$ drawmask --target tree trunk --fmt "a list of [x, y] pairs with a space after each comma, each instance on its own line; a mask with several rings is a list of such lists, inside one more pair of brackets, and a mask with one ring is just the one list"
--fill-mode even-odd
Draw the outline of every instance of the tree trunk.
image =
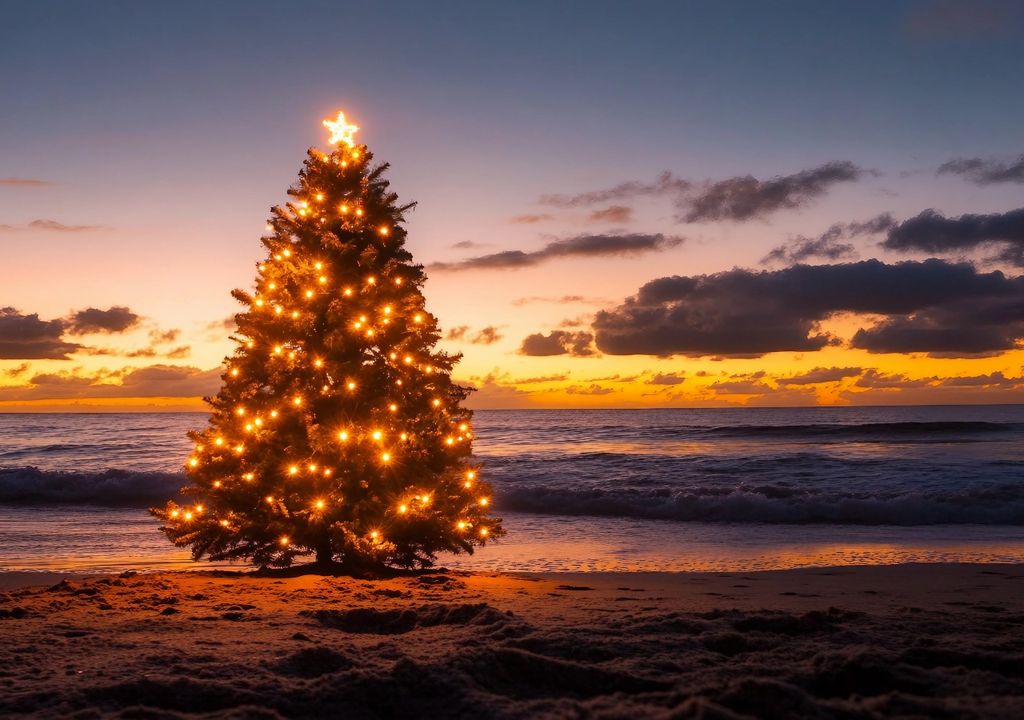
[[331, 564], [333, 559], [333, 555], [330, 540], [326, 539], [316, 548], [316, 564], [323, 566], [327, 566]]

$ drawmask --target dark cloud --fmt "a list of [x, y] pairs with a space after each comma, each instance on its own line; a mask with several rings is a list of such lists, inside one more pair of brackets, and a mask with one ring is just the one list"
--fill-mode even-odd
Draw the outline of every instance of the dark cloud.
[[72, 313], [66, 320], [66, 330], [69, 334], [114, 333], [124, 332], [138, 325], [142, 318], [125, 306], [114, 306], [106, 310], [95, 308], [89, 308]]
[[53, 182], [38, 179], [15, 177], [7, 177], [5, 178], [0, 178], [0, 186], [11, 187], [39, 188], [52, 186]]
[[65, 341], [61, 338], [65, 331], [64, 322], [60, 320], [42, 321], [37, 314], [22, 314], [13, 307], [0, 308], [0, 359], [68, 359], [68, 355], [77, 351], [82, 346]]
[[937, 174], [953, 174], [962, 176], [974, 183], [982, 186], [1000, 183], [1024, 183], [1024, 154], [1010, 162], [1001, 162], [990, 159], [974, 158], [964, 158], [952, 160], [939, 167]]
[[163, 330], [156, 328], [149, 331], [149, 338], [154, 345], [159, 344], [164, 344], [173, 342], [179, 338], [181, 334], [181, 329], [175, 329]]
[[494, 326], [488, 326], [483, 328], [470, 339], [470, 342], [474, 344], [489, 345], [499, 341], [503, 336], [498, 332], [498, 328]]
[[725, 380], [712, 383], [707, 387], [712, 390], [717, 394], [728, 395], [736, 394], [739, 395], [756, 395], [770, 393], [774, 391], [773, 387], [759, 380], [755, 379], [745, 378], [747, 379]]
[[569, 379], [569, 373], [563, 373], [561, 374], [554, 374], [542, 376], [538, 376], [523, 378], [519, 378], [511, 380], [511, 384], [537, 384], [562, 381]]
[[856, 253], [854, 246], [846, 241], [859, 236], [877, 234], [887, 231], [895, 225], [895, 221], [891, 215], [886, 213], [864, 222], [836, 223], [816, 238], [798, 237], [788, 243], [778, 246], [772, 250], [761, 260], [761, 264], [779, 263], [788, 264], [796, 264], [812, 258], [822, 258], [831, 260], [848, 259], [855, 257]]
[[970, 264], [933, 260], [887, 264], [875, 260], [833, 265], [800, 265], [773, 271], [732, 270], [711, 275], [663, 277], [649, 282], [617, 308], [597, 313], [593, 324], [597, 349], [612, 356], [633, 354], [754, 357], [776, 351], [814, 351], [839, 341], [822, 331], [820, 323], [838, 313], [884, 315], [882, 322], [856, 332], [851, 345], [875, 352], [950, 352], [971, 353], [1012, 349], [1024, 334], [1024, 278], [1008, 278], [999, 272], [981, 273]]
[[849, 161], [836, 161], [790, 175], [779, 176], [762, 181], [749, 175], [706, 184], [698, 194], [685, 200], [684, 210], [679, 219], [687, 223], [724, 220], [743, 221], [762, 218], [778, 210], [798, 208], [823, 195], [835, 184], [858, 180], [866, 172]]
[[902, 374], [887, 374], [874, 369], [868, 369], [854, 384], [859, 387], [877, 389], [892, 389], [925, 387], [931, 384], [931, 379], [914, 379]]
[[520, 350], [521, 354], [529, 356], [542, 356], [569, 355], [579, 357], [591, 356], [595, 354], [592, 345], [594, 338], [592, 334], [587, 332], [574, 332], [555, 330], [545, 335], [541, 333], [531, 334], [523, 340]]
[[551, 259], [574, 257], [631, 256], [675, 247], [684, 242], [682, 238], [660, 234], [583, 235], [551, 242], [539, 250], [529, 252], [516, 250], [504, 251], [456, 262], [431, 264], [430, 269], [444, 271], [483, 269], [512, 269], [534, 266]]
[[633, 216], [633, 209], [627, 206], [616, 205], [593, 211], [588, 215], [588, 220], [592, 222], [605, 222], [609, 223], [622, 224], [630, 222]]
[[183, 359], [187, 357], [191, 354], [191, 347], [186, 345], [187, 346], [180, 346], [169, 351], [164, 355], [170, 359]]
[[967, 214], [957, 217], [947, 217], [931, 208], [901, 223], [890, 230], [882, 246], [889, 250], [946, 253], [961, 251], [970, 251], [982, 248], [998, 249], [1000, 258], [1019, 266], [1024, 266], [1024, 207], [1004, 213], [984, 214]]
[[597, 396], [610, 394], [618, 391], [614, 389], [601, 386], [595, 383], [593, 383], [588, 386], [569, 386], [564, 389], [567, 394]]
[[804, 373], [784, 378], [780, 378], [776, 381], [782, 385], [809, 385], [837, 382], [846, 378], [860, 376], [863, 368], [857, 367], [816, 367]]
[[14, 367], [5, 369], [4, 372], [5, 375], [12, 378], [17, 377], [25, 373], [30, 367], [30, 363], [22, 363]]
[[464, 339], [467, 332], [470, 329], [468, 325], [463, 325], [454, 327], [448, 330], [444, 337], [445, 340], [454, 341], [460, 341]]
[[643, 197], [677, 196], [693, 187], [691, 182], [680, 178], [674, 177], [671, 172], [665, 171], [652, 182], [628, 181], [608, 189], [581, 193], [574, 195], [552, 194], [543, 195], [538, 199], [539, 204], [560, 207], [570, 207], [589, 206], [614, 201]]
[[681, 374], [673, 373], [657, 373], [646, 383], [652, 385], [660, 385], [673, 386], [681, 384], [685, 382], [685, 378]]
[[135, 397], [190, 397], [214, 395], [220, 387], [221, 368], [204, 371], [194, 367], [166, 365], [154, 365], [142, 368], [129, 368], [118, 378], [111, 378], [109, 374], [101, 372], [94, 375], [80, 375], [72, 373], [48, 373], [38, 374], [30, 378], [27, 385], [0, 388], [0, 401], [17, 401], [80, 398]]
[[445, 335], [445, 340], [468, 342], [473, 344], [490, 345], [500, 340], [503, 336], [498, 332], [498, 328], [494, 326], [488, 326], [471, 335], [469, 333], [471, 327], [464, 325], [452, 328]]
[[[509, 222], [513, 224], [533, 224], [547, 221], [553, 219], [553, 215], [545, 213], [540, 214], [526, 214], [515, 216], [509, 219]], [[454, 247], [460, 246], [465, 247], [475, 247], [475, 244], [465, 245], [460, 243], [453, 246]]]
[[973, 387], [996, 388], [1012, 388], [1024, 385], [1024, 377], [1008, 377], [1000, 370], [986, 375], [964, 376], [947, 377], [940, 380], [937, 385], [944, 387]]

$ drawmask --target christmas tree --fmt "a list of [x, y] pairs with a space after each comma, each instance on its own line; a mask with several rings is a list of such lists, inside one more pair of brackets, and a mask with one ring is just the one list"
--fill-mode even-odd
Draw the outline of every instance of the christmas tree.
[[471, 459], [471, 412], [460, 405], [471, 390], [453, 383], [449, 374], [460, 357], [435, 350], [440, 336], [436, 319], [426, 311], [421, 289], [426, 277], [405, 247], [404, 213], [414, 205], [399, 205], [384, 176], [388, 164], [374, 164], [366, 146], [353, 143], [354, 127], [341, 114], [325, 122], [334, 150], [329, 155], [312, 148], [284, 207], [274, 207], [262, 242], [269, 254], [258, 266], [255, 293], [236, 290], [231, 294], [246, 307], [237, 315], [236, 352], [227, 359], [221, 392], [206, 401], [213, 407], [207, 430], [188, 433], [196, 445], [186, 464], [188, 503], [171, 502], [152, 511], [173, 543], [191, 548], [194, 559], [247, 559], [260, 566], [289, 566], [297, 557], [314, 555], [318, 565], [338, 564], [351, 569], [385, 565], [430, 567], [439, 552], [468, 552], [503, 534], [499, 519], [489, 518], [490, 490]]

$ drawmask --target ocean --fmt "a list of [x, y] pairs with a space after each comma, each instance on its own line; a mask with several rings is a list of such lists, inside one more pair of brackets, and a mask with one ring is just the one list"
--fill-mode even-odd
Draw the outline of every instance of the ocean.
[[[495, 571], [744, 571], [798, 567], [909, 562], [1024, 562], [1024, 405], [860, 408], [477, 411], [474, 449], [495, 489], [495, 514], [504, 518], [508, 536], [470, 556], [440, 556], [444, 566]], [[0, 570], [105, 571], [206, 567], [167, 542], [145, 509], [174, 495], [185, 480], [180, 468], [191, 447], [184, 431], [205, 425], [204, 413], [124, 414], [0, 414]]]

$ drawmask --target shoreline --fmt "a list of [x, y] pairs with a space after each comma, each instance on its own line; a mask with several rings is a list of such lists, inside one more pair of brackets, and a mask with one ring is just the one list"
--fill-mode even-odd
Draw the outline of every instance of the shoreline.
[[32, 586], [0, 591], [0, 624], [6, 641], [0, 647], [0, 714], [8, 717], [92, 714], [173, 717], [429, 717], [562, 718], [939, 717], [993, 718], [1024, 715], [1024, 564], [955, 564], [948, 563], [821, 568], [725, 573], [497, 573], [437, 570], [372, 581], [321, 575], [256, 575], [231, 571], [178, 571], [97, 576], [76, 579], [34, 576]]

